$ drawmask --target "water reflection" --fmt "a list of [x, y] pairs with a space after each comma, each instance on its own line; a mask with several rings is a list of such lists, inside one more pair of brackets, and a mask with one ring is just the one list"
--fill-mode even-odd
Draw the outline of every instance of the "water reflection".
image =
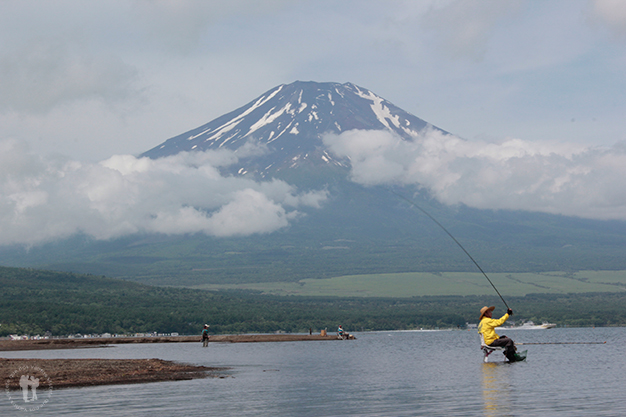
[[509, 377], [508, 369], [510, 365], [504, 361], [499, 363], [483, 363], [482, 370], [482, 388], [484, 411], [484, 415], [489, 417], [498, 416], [498, 417], [511, 415], [511, 387]]

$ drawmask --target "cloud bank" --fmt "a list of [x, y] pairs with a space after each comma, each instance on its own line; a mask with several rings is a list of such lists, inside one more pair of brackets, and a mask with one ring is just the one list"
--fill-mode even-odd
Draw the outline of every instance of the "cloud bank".
[[[98, 163], [85, 163], [66, 158], [45, 159], [29, 151], [25, 143], [14, 140], [0, 141], [0, 245], [19, 244], [29, 246], [82, 233], [102, 240], [140, 233], [161, 233], [170, 235], [199, 233], [219, 237], [270, 233], [286, 227], [299, 216], [303, 207], [320, 208], [328, 197], [326, 190], [304, 193], [281, 180], [258, 182], [249, 179], [222, 175], [219, 169], [237, 163], [239, 158], [258, 154], [267, 151], [251, 143], [234, 152], [229, 150], [183, 153], [155, 160], [127, 155], [117, 155]], [[415, 186], [428, 191], [434, 198], [447, 205], [463, 204], [480, 209], [502, 209], [534, 211], [604, 220], [626, 220], [626, 183], [620, 180], [626, 176], [626, 142], [606, 148], [561, 143], [531, 142], [518, 139], [507, 139], [499, 142], [469, 141], [433, 130], [426, 131], [412, 141], [404, 140], [389, 132], [354, 130], [337, 135], [326, 135], [323, 140], [331, 153], [351, 160], [351, 180], [367, 186], [400, 184]]]
[[461, 204], [480, 209], [503, 209], [535, 211], [604, 220], [626, 220], [626, 184], [622, 180], [626, 175], [626, 144], [622, 143], [609, 148], [601, 148], [559, 143], [538, 143], [515, 139], [507, 139], [497, 143], [469, 141], [435, 131], [429, 131], [409, 142], [384, 131], [353, 131], [326, 136], [323, 141], [335, 155], [350, 158], [352, 180], [363, 185], [380, 185], [391, 184], [414, 185], [427, 190], [439, 201], [447, 205]]
[[268, 233], [288, 226], [289, 222], [301, 214], [297, 209], [305, 206], [319, 208], [327, 197], [325, 191], [298, 193], [296, 189], [283, 181], [256, 182], [248, 179], [222, 176], [218, 168], [236, 163], [238, 156], [263, 151], [250, 145], [236, 153], [225, 151], [183, 153], [170, 157], [154, 160], [126, 155], [117, 155], [99, 163], [83, 163], [68, 159], [46, 160], [29, 152], [24, 144], [13, 140], [0, 141], [0, 245], [17, 244], [32, 245], [81, 233], [100, 239], [109, 239], [136, 233], [190, 234], [199, 233], [215, 236], [243, 236], [258, 233]]

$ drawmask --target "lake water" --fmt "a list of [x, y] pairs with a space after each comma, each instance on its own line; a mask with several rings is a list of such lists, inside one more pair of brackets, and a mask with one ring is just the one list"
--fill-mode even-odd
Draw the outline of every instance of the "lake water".
[[[306, 416], [626, 416], [626, 328], [560, 329], [545, 330], [512, 330], [505, 333], [518, 342], [582, 342], [607, 341], [602, 345], [578, 344], [528, 345], [528, 360], [520, 363], [483, 363], [476, 331], [387, 332], [355, 333], [358, 340], [235, 344], [212, 343], [206, 350], [198, 343], [125, 345], [96, 349], [17, 352], [1, 352], [1, 357], [61, 358], [158, 358], [202, 365], [231, 367], [226, 378], [213, 378], [184, 381], [53, 390], [47, 404], [29, 415], [43, 416]], [[26, 415], [12, 407], [6, 393], [0, 393], [0, 416]], [[500, 352], [491, 355], [496, 359], [504, 358]]]

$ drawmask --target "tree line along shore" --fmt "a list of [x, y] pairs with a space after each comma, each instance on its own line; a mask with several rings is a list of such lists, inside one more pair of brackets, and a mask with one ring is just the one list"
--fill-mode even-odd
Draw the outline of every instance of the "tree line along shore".
[[[247, 291], [212, 291], [148, 286], [125, 281], [95, 276], [15, 268], [0, 268], [0, 336], [25, 335], [117, 334], [151, 333], [199, 335], [204, 324], [209, 322], [212, 335], [233, 334], [308, 333], [311, 328], [315, 334], [326, 328], [331, 332], [341, 323], [348, 332], [361, 331], [460, 328], [477, 321], [477, 312], [484, 304], [505, 308], [497, 296], [427, 296], [406, 298], [269, 296]], [[515, 312], [512, 322], [529, 320], [538, 323], [546, 321], [562, 326], [626, 326], [626, 291], [609, 293], [531, 294], [521, 297], [504, 297]]]

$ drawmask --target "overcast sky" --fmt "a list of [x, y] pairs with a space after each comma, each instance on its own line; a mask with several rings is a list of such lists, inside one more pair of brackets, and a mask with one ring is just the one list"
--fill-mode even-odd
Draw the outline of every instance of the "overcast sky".
[[[298, 214], [297, 206], [323, 204], [324, 194], [304, 195], [284, 183], [252, 184], [221, 178], [214, 169], [235, 159], [233, 155], [205, 155], [204, 170], [183, 157], [149, 165], [133, 156], [241, 106], [279, 84], [296, 81], [351, 82], [373, 91], [401, 108], [469, 142], [465, 150], [472, 155], [498, 154], [489, 167], [492, 182], [505, 169], [510, 177], [533, 169], [548, 180], [517, 181], [519, 199], [511, 199], [510, 208], [532, 209], [541, 200], [547, 208], [539, 210], [586, 217], [626, 219], [623, 183], [626, 101], [626, 4], [622, 0], [470, 1], [457, 0], [423, 1], [226, 1], [192, 0], [57, 1], [0, 0], [0, 219], [1, 243], [34, 243], [81, 231], [103, 239], [137, 231], [188, 232], [195, 229], [216, 235], [263, 233], [283, 227]], [[453, 177], [484, 178], [453, 164], [469, 157], [458, 152], [434, 158], [438, 170], [419, 177], [409, 161], [400, 170], [403, 183], [423, 181], [443, 201], [492, 208], [512, 183], [501, 182], [490, 195], [484, 181], [477, 190]], [[572, 179], [586, 170], [603, 179], [602, 210], [581, 203], [568, 211], [568, 199], [591, 200], [581, 192], [593, 189], [591, 180], [577, 190]], [[205, 193], [229, 190], [218, 198], [194, 203], [205, 211], [189, 212], [193, 198], [181, 191], [181, 177], [173, 178], [174, 171], [201, 185], [208, 175], [214, 183]], [[232, 224], [232, 215], [243, 207], [256, 207], [266, 226]], [[532, 158], [516, 168], [500, 156], [514, 148]], [[152, 183], [150, 173], [162, 179], [160, 194], [147, 195], [141, 184]], [[379, 184], [383, 179], [361, 179], [355, 166], [355, 180]], [[437, 175], [451, 172], [455, 173], [443, 184]], [[174, 189], [166, 203], [156, 197]], [[414, 158], [427, 158], [422, 146]], [[569, 194], [559, 194], [565, 180]], [[558, 204], [544, 203], [558, 197]], [[385, 178], [398, 182], [398, 175]]]

